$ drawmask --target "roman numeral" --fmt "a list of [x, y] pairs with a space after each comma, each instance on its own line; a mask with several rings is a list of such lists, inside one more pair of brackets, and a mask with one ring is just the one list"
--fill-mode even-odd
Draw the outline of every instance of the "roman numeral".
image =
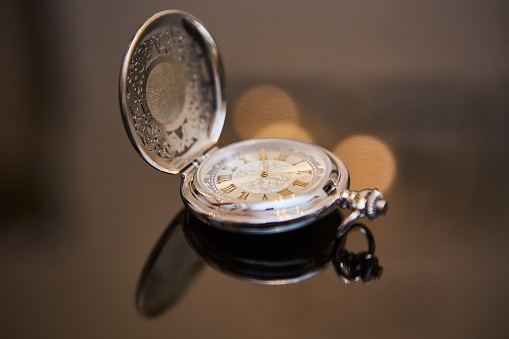
[[217, 185], [218, 184], [221, 184], [222, 182], [229, 181], [233, 178], [232, 177], [231, 175], [219, 175], [216, 180]]
[[281, 161], [286, 161], [289, 156], [290, 155], [282, 153], [280, 154], [279, 155], [277, 159], [276, 157], [276, 160]]
[[237, 188], [234, 184], [230, 184], [230, 185], [220, 190], [225, 194], [228, 194], [232, 192]]
[[300, 186], [304, 187], [308, 185], [309, 183], [310, 182], [305, 182], [298, 180], [296, 180], [292, 182], [292, 185], [295, 186]]
[[296, 172], [298, 173], [296, 174], [300, 175], [308, 173], [308, 174], [312, 174], [312, 170], [307, 170], [305, 171], [301, 170], [300, 170]]
[[283, 196], [288, 196], [293, 194], [294, 193], [287, 188], [286, 188], [282, 190], [277, 192], [277, 193], [282, 195]]
[[246, 161], [245, 156], [241, 156], [237, 159], [244, 162], [245, 165], [247, 163], [247, 159]]
[[240, 196], [236, 198], [242, 200], [246, 200], [250, 193], [245, 191], [242, 191]]
[[227, 171], [232, 172], [236, 171], [237, 167], [224, 166], [226, 167], [223, 168], [221, 169]]
[[264, 194], [262, 200], [268, 200], [268, 199], [266, 195], [267, 194]]

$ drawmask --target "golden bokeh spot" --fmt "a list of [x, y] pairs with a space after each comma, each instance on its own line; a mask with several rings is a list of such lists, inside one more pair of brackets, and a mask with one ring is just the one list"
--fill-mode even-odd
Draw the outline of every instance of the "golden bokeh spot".
[[333, 153], [337, 155], [345, 164], [349, 169], [352, 190], [360, 190], [366, 188], [378, 188], [382, 193], [386, 193], [392, 185], [397, 171], [396, 160], [392, 151], [384, 142], [372, 136], [362, 135], [355, 135], [342, 141], [334, 148]]
[[259, 85], [249, 89], [239, 98], [234, 106], [233, 124], [237, 135], [242, 139], [249, 139], [253, 138], [269, 125], [276, 123], [297, 123], [299, 114], [296, 104], [290, 95], [286, 92], [278, 87], [267, 85]]
[[257, 131], [253, 136], [253, 138], [268, 138], [272, 137], [292, 139], [303, 141], [310, 143], [314, 142], [313, 141], [311, 136], [306, 130], [306, 129], [300, 126], [295, 123], [287, 122], [277, 122], [266, 125]]

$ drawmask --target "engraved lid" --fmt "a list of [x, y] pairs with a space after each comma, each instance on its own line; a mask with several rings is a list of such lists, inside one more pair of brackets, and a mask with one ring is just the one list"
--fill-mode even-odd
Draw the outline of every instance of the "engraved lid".
[[226, 107], [225, 75], [218, 49], [212, 37], [201, 23], [189, 14], [180, 11], [168, 10], [159, 13], [150, 18], [137, 32], [129, 45], [124, 58], [120, 78], [120, 101], [124, 125], [133, 145], [140, 155], [152, 166], [162, 171], [174, 174], [178, 173], [217, 142], [224, 123]]

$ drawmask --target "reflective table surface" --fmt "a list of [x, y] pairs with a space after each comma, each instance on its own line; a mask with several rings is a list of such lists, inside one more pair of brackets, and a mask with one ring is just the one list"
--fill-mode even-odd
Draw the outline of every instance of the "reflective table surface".
[[[506, 25], [509, 4], [446, 1], [415, 4], [393, 0], [383, 5], [336, 2], [321, 3], [265, 1], [251, 3], [188, 1], [119, 2], [111, 1], [5, 2], [1, 10], [2, 39], [9, 48], [0, 54], [1, 135], [0, 266], [0, 338], [336, 338], [505, 338], [509, 333], [505, 320], [509, 310], [508, 226], [509, 158], [509, 32]], [[225, 63], [229, 93], [225, 128], [219, 140], [220, 146], [251, 138], [278, 136], [308, 141], [335, 152], [349, 168], [352, 190], [378, 186], [391, 206], [387, 214], [373, 222], [361, 220], [376, 242], [375, 254], [384, 273], [366, 285], [361, 279], [345, 284], [334, 265], [335, 241], [325, 233], [317, 238], [324, 242], [317, 252], [303, 250], [300, 261], [276, 256], [284, 241], [254, 257], [245, 247], [215, 246], [214, 237], [183, 227], [179, 233], [170, 227], [183, 208], [179, 193], [180, 178], [152, 170], [133, 151], [121, 122], [118, 100], [118, 75], [124, 50], [134, 31], [152, 14], [169, 6], [193, 13], [203, 21], [219, 45]], [[344, 247], [355, 254], [367, 250], [368, 234], [359, 229], [349, 235]], [[352, 264], [355, 255], [343, 255], [341, 260]]]

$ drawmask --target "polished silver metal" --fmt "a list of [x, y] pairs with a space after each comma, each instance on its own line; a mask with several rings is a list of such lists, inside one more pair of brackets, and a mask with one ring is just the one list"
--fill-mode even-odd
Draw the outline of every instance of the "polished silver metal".
[[120, 79], [120, 100], [124, 124], [133, 146], [148, 163], [159, 170], [174, 174], [178, 173], [217, 142], [224, 123], [226, 108], [226, 94], [225, 75], [219, 51], [212, 37], [200, 22], [191, 15], [180, 11], [170, 10], [158, 13], [149, 19], [136, 33], [128, 47], [123, 61]]
[[344, 219], [339, 228], [337, 233], [339, 237], [346, 233], [355, 222], [358, 219], [367, 216], [370, 220], [374, 220], [378, 218], [378, 216], [385, 215], [388, 209], [388, 203], [383, 198], [383, 194], [377, 189], [365, 189], [358, 192], [357, 191], [343, 190], [339, 195], [338, 203], [340, 207], [345, 209], [347, 208], [353, 211], [348, 217]]

